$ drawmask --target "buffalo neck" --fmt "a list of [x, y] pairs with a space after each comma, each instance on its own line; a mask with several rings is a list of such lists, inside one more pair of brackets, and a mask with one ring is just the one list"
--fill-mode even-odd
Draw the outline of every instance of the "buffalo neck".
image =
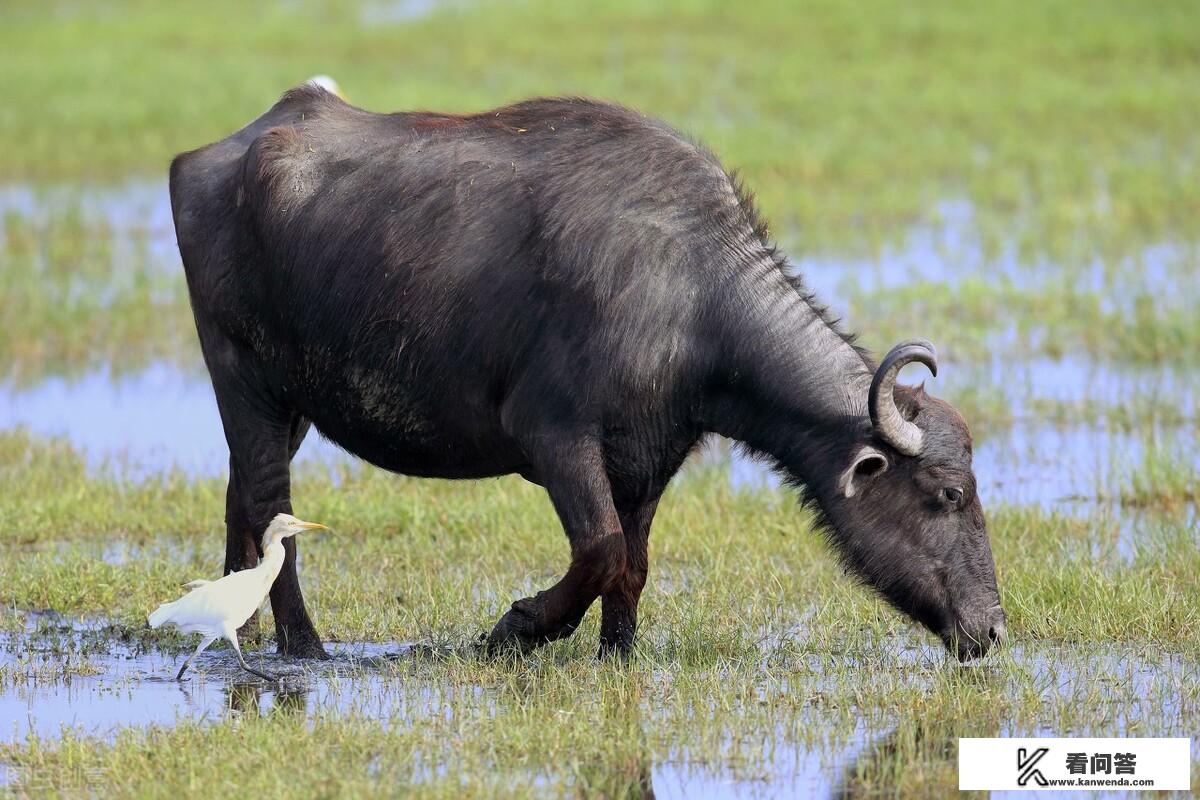
[[730, 306], [716, 316], [723, 321], [722, 341], [728, 343], [713, 391], [706, 400], [705, 428], [743, 443], [771, 459], [818, 496], [829, 482], [830, 462], [868, 427], [867, 397], [872, 377], [871, 365], [799, 286], [781, 275], [779, 279], [721, 300]]

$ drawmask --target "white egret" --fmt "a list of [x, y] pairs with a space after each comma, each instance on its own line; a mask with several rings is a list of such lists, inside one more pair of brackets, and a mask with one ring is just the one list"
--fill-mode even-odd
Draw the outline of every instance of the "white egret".
[[309, 79], [307, 83], [317, 86], [335, 95], [340, 98], [345, 99], [338, 84], [329, 75], [317, 75]]
[[175, 679], [180, 680], [197, 656], [220, 637], [230, 642], [243, 669], [267, 680], [275, 680], [271, 676], [250, 667], [243, 658], [237, 637], [237, 629], [258, 610], [267, 596], [282, 567], [285, 558], [284, 539], [305, 530], [329, 528], [321, 524], [302, 521], [288, 514], [280, 513], [273, 518], [263, 535], [262, 544], [263, 555], [258, 565], [250, 569], [231, 573], [215, 581], [195, 580], [184, 585], [191, 591], [178, 600], [163, 604], [147, 618], [152, 629], [171, 622], [184, 633], [200, 633], [204, 637], [195, 651], [182, 666]]

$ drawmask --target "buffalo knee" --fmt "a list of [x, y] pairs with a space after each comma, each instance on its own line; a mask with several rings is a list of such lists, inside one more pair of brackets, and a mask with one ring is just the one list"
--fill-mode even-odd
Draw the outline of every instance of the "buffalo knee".
[[600, 594], [608, 592], [624, 577], [626, 569], [626, 553], [623, 536], [618, 532], [611, 532], [590, 539], [582, 544], [576, 549], [575, 562], [583, 573], [591, 591]]

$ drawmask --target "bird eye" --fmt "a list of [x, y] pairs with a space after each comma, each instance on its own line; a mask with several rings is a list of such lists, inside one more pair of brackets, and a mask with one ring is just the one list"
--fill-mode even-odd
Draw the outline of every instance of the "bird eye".
[[950, 503], [957, 504], [962, 500], [963, 494], [962, 490], [956, 487], [948, 487], [943, 490], [943, 494]]

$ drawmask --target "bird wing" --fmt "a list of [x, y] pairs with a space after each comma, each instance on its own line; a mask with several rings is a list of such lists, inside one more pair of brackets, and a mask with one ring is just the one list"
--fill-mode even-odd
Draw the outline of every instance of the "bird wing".
[[227, 623], [239, 628], [259, 607], [270, 588], [264, 584], [262, 575], [253, 569], [229, 574], [216, 581], [205, 581], [178, 600], [162, 605], [150, 617], [151, 626], [156, 627], [168, 622], [174, 623], [185, 632], [210, 632], [218, 636]]

